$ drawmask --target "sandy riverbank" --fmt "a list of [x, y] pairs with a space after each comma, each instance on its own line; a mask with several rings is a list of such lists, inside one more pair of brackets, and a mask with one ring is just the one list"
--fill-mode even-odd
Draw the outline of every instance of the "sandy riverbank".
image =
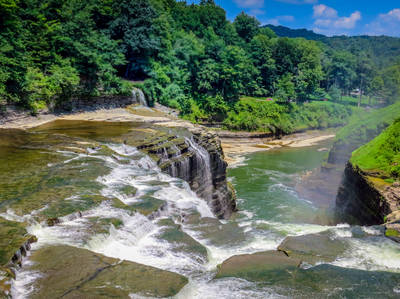
[[97, 109], [90, 111], [77, 111], [69, 113], [51, 114], [53, 113], [45, 114], [41, 114], [37, 116], [31, 116], [25, 113], [22, 113], [14, 117], [7, 120], [0, 124], [0, 129], [28, 129], [32, 128], [57, 120], [75, 120], [98, 121], [121, 122], [139, 122], [158, 123], [171, 122], [173, 118], [161, 111], [145, 107], [138, 107], [133, 105], [126, 108]]
[[[167, 109], [162, 107], [150, 108], [133, 105], [126, 108], [99, 109], [91, 111], [79, 111], [70, 113], [58, 114], [42, 114], [36, 117], [25, 114], [19, 115], [0, 124], [0, 129], [29, 129], [57, 120], [75, 120], [98, 121], [121, 122], [143, 122], [170, 127], [184, 127], [192, 130], [197, 126], [189, 122], [179, 119]], [[233, 137], [236, 133], [231, 133], [229, 137], [220, 137], [222, 145], [225, 155], [225, 159], [230, 166], [234, 166], [243, 161], [245, 155], [256, 152], [269, 150], [284, 147], [304, 147], [311, 146], [321, 141], [332, 138], [336, 135], [332, 131], [310, 131], [286, 136], [281, 139], [274, 139], [273, 137], [259, 138], [249, 137], [252, 133], [243, 132], [242, 134], [238, 133], [237, 138]]]
[[280, 139], [274, 139], [270, 137], [266, 138], [221, 138], [222, 145], [225, 155], [225, 160], [228, 162], [229, 166], [234, 166], [239, 164], [244, 160], [244, 156], [248, 154], [263, 151], [285, 147], [306, 147], [315, 145], [322, 141], [330, 139], [335, 137], [335, 134], [333, 130], [322, 131], [314, 130], [285, 136]]

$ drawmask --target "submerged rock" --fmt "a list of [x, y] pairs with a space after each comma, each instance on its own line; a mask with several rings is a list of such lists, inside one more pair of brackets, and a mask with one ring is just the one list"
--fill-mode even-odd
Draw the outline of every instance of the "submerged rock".
[[355, 297], [360, 298], [398, 298], [398, 284], [400, 280], [400, 274], [396, 273], [358, 270], [345, 268], [324, 264], [306, 269], [299, 267], [300, 260], [286, 256], [283, 252], [271, 251], [258, 253], [234, 256], [225, 261], [219, 267], [216, 279], [231, 277], [235, 277], [257, 282], [259, 286], [267, 286], [273, 289], [276, 294], [291, 298], [351, 298]]
[[9, 296], [11, 289], [11, 285], [12, 281], [15, 277], [15, 268], [17, 268], [21, 265], [22, 259], [30, 249], [30, 244], [37, 241], [37, 238], [27, 233], [24, 223], [9, 221], [0, 217], [0, 298]]
[[289, 236], [278, 246], [278, 250], [282, 251], [290, 257], [297, 258], [307, 263], [314, 264], [318, 262], [332, 262], [346, 250], [346, 244], [342, 241], [337, 239], [333, 239], [329, 234], [325, 232], [326, 233], [315, 234], [311, 234], [299, 236]]
[[279, 277], [280, 280], [283, 277], [288, 280], [294, 272], [296, 272], [301, 263], [299, 259], [288, 257], [285, 253], [277, 251], [266, 251], [252, 254], [247, 254], [234, 256], [228, 259], [218, 266], [218, 271], [215, 278], [234, 277], [243, 278], [252, 281], [268, 281], [272, 283]]
[[190, 254], [197, 257], [197, 261], [201, 263], [205, 263], [208, 259], [208, 255], [207, 250], [203, 245], [198, 242], [189, 235], [182, 230], [181, 226], [176, 224], [170, 219], [162, 219], [157, 223], [165, 227], [157, 237], [172, 244], [173, 244], [173, 250], [178, 252], [182, 251]]
[[41, 277], [33, 283], [33, 291], [30, 298], [130, 298], [129, 295], [133, 293], [147, 296], [160, 297], [168, 297], [177, 294], [188, 281], [185, 277], [175, 273], [128, 261], [120, 261], [116, 259], [107, 257], [87, 250], [69, 246], [53, 246], [40, 249], [32, 254], [31, 259], [35, 264], [30, 269], [41, 273]]

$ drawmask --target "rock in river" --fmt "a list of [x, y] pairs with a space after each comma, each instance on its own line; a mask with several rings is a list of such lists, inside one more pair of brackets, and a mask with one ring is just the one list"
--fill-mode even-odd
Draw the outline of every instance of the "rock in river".
[[34, 290], [30, 298], [128, 298], [132, 293], [155, 297], [168, 297], [177, 294], [188, 281], [186, 277], [180, 275], [175, 273], [128, 261], [121, 261], [117, 259], [107, 257], [87, 250], [69, 246], [53, 246], [40, 249], [36, 251], [32, 254], [32, 260], [34, 263], [30, 270], [38, 271], [41, 273], [41, 277], [33, 283]]
[[289, 278], [292, 272], [295, 272], [302, 262], [297, 259], [288, 257], [285, 253], [277, 251], [266, 251], [252, 254], [248, 254], [233, 256], [222, 263], [218, 268], [218, 272], [215, 278], [234, 277], [242, 278], [253, 281], [263, 281], [268, 280], [272, 283], [277, 277], [284, 277]]
[[331, 262], [333, 261], [346, 250], [346, 245], [343, 240], [334, 239], [329, 232], [325, 232], [317, 234], [311, 234], [299, 236], [289, 236], [279, 245], [278, 250], [285, 252], [288, 256], [300, 259], [305, 262], [312, 264], [323, 261], [324, 262]]

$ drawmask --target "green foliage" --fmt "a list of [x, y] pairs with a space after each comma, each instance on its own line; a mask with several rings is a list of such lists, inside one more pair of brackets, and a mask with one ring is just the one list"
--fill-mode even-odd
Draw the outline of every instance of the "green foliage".
[[283, 104], [275, 102], [252, 98], [243, 98], [235, 105], [234, 110], [229, 112], [224, 124], [228, 129], [235, 130], [243, 130], [268, 132], [276, 134], [286, 134], [308, 129], [326, 128], [345, 124], [352, 113], [352, 109], [347, 108], [342, 105], [325, 102], [315, 102], [300, 104], [291, 103]]
[[[370, 45], [361, 38], [355, 40], [355, 49], [349, 47], [346, 39], [332, 39], [332, 43], [338, 43], [338, 50], [320, 43], [299, 38], [278, 37], [270, 28], [262, 28], [257, 18], [241, 13], [231, 23], [226, 17], [226, 12], [212, 0], [203, 0], [196, 4], [188, 4], [184, 1], [170, 0], [90, 0], [86, 1], [36, 0], [23, 1], [3, 0], [0, 4], [0, 104], [13, 103], [29, 108], [35, 113], [45, 104], [51, 108], [77, 97], [87, 97], [103, 95], [130, 95], [132, 86], [126, 79], [140, 82], [149, 104], [160, 103], [180, 110], [182, 115], [195, 121], [209, 120], [223, 121], [229, 118], [231, 123], [248, 123], [248, 129], [278, 127], [285, 131], [296, 130], [296, 123], [286, 119], [298, 114], [283, 113], [280, 119], [265, 127], [262, 121], [251, 119], [251, 112], [241, 111], [236, 106], [241, 96], [273, 96], [281, 101], [305, 102], [323, 97], [328, 89], [335, 92], [330, 95], [336, 102], [339, 88], [342, 98], [358, 87], [364, 95], [372, 96], [392, 103], [400, 94], [400, 73], [398, 64], [378, 63], [376, 57], [382, 57], [376, 50], [378, 46], [363, 50], [361, 45]], [[391, 60], [396, 51], [387, 50]], [[306, 125], [324, 122], [312, 120]], [[242, 116], [235, 116], [232, 111], [239, 112]], [[389, 42], [395, 45], [394, 39]]]
[[353, 152], [351, 162], [366, 171], [380, 171], [382, 176], [387, 176], [396, 178], [400, 177], [400, 119], [397, 119], [393, 124], [384, 131], [377, 137], [370, 142]]
[[259, 31], [260, 22], [255, 18], [248, 15], [243, 12], [236, 17], [234, 21], [234, 25], [239, 36], [247, 42], [250, 42], [252, 39]]
[[362, 111], [362, 113], [358, 113], [354, 114], [347, 125], [340, 130], [337, 134], [335, 138], [335, 143], [341, 144], [345, 144], [354, 143], [360, 140], [359, 144], [365, 143], [364, 139], [365, 140], [370, 140], [378, 135], [381, 130], [389, 126], [400, 114], [400, 102], [386, 107], [381, 109], [366, 111]]
[[341, 98], [341, 92], [339, 88], [335, 85], [332, 85], [329, 90], [328, 92], [330, 97], [333, 101], [339, 101]]

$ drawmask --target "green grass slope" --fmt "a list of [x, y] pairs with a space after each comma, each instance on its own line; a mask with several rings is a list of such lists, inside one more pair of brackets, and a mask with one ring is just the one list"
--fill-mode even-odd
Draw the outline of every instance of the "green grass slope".
[[352, 152], [364, 144], [370, 141], [381, 133], [386, 128], [393, 123], [394, 120], [400, 116], [400, 101], [394, 104], [381, 109], [366, 111], [362, 113], [353, 114], [348, 124], [338, 132], [333, 146], [329, 154], [328, 162], [333, 164], [336, 163], [346, 162], [350, 157]]
[[385, 130], [377, 137], [368, 143], [353, 152], [351, 160], [350, 160], [352, 164], [361, 168], [362, 170], [367, 171], [379, 172], [380, 175], [385, 177], [398, 178], [400, 175], [400, 117], [389, 127]]

